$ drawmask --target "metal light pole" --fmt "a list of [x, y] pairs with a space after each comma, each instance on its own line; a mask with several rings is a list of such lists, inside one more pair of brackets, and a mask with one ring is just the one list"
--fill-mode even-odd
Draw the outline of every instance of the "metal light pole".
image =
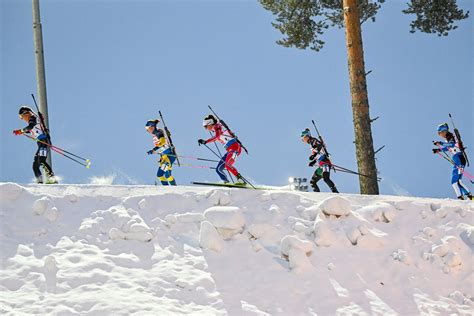
[[[44, 56], [43, 47], [42, 28], [41, 24], [40, 15], [39, 0], [32, 0], [33, 22], [33, 31], [34, 41], [35, 55], [36, 67], [37, 89], [37, 93], [39, 101], [39, 110], [42, 114], [44, 118], [45, 128], [49, 130], [48, 109], [47, 105], [46, 82], [45, 75]], [[50, 149], [48, 146], [48, 155], [47, 160], [50, 166], [52, 166]]]

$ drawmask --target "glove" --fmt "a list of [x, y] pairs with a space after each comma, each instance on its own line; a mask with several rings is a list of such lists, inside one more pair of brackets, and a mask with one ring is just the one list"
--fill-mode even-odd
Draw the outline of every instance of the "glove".
[[434, 148], [436, 149], [432, 149], [433, 153], [435, 154], [440, 152], [442, 151], [438, 148]]
[[314, 160], [316, 156], [316, 154], [312, 154], [309, 158], [309, 160]]
[[202, 139], [199, 139], [198, 142], [199, 147], [201, 145], [207, 144], [206, 143], [206, 141]]
[[13, 133], [15, 135], [22, 135], [23, 133], [24, 132], [20, 129], [16, 130], [14, 130]]
[[147, 151], [147, 154], [150, 155], [154, 154], [154, 150], [151, 150]]
[[440, 146], [442, 143], [439, 141], [433, 141], [433, 144], [436, 146]]
[[318, 161], [314, 160], [311, 160], [313, 161], [310, 161], [308, 165], [310, 166], [308, 167], [313, 167], [316, 163]]

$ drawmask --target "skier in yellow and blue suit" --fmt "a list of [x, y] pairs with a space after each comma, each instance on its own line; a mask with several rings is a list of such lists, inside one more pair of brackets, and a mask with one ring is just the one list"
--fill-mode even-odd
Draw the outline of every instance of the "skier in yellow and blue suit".
[[147, 121], [145, 127], [148, 133], [152, 134], [154, 146], [154, 148], [148, 151], [147, 154], [150, 155], [157, 153], [161, 155], [159, 163], [159, 168], [157, 172], [157, 177], [162, 185], [176, 185], [176, 181], [172, 175], [172, 166], [176, 158], [172, 151], [172, 150], [167, 141], [164, 133], [162, 129], [157, 128], [157, 126], [160, 121], [157, 119]]

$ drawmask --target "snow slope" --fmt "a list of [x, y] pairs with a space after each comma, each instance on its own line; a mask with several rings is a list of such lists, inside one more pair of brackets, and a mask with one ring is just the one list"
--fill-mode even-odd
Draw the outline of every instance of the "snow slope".
[[470, 315], [473, 311], [473, 295], [474, 203], [467, 201], [378, 196], [340, 195], [283, 191], [262, 191], [192, 187], [61, 185], [24, 187], [11, 183], [2, 183], [0, 187], [0, 241], [1, 259], [0, 282], [0, 314], [37, 314], [52, 313], [60, 315], [88, 314], [113, 315], [139, 314], [264, 315], [332, 315], [357, 314], [366, 315], [461, 314]]

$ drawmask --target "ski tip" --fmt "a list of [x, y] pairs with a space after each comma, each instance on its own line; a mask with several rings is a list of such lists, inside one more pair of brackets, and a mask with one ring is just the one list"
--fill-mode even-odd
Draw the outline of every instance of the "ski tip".
[[86, 168], [89, 169], [90, 169], [91, 163], [90, 159], [87, 159], [86, 162]]

